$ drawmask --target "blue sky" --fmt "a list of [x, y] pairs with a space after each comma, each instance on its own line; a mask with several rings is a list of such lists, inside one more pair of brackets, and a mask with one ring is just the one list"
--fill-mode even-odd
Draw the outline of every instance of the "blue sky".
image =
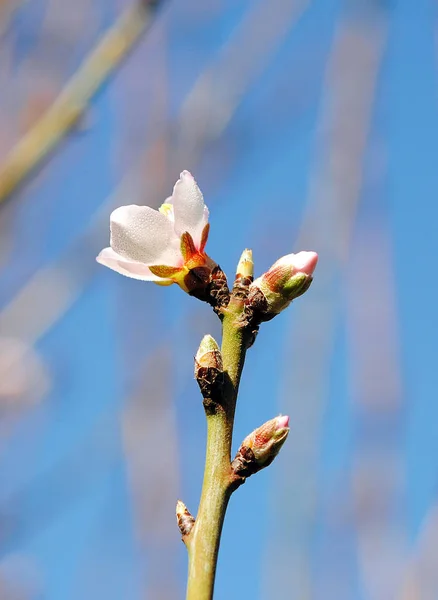
[[[291, 434], [275, 465], [248, 481], [232, 498], [224, 530], [217, 580], [217, 598], [251, 598], [367, 600], [402, 592], [410, 575], [416, 581], [415, 561], [435, 503], [438, 447], [435, 355], [437, 286], [429, 266], [437, 252], [438, 133], [436, 5], [430, 0], [384, 2], [315, 0], [297, 8], [284, 0], [272, 4], [220, 1], [208, 8], [193, 0], [168, 3], [123, 67], [92, 101], [85, 131], [71, 133], [33, 179], [1, 207], [0, 322], [6, 325], [2, 335], [18, 337], [35, 348], [49, 374], [50, 390], [32, 407], [5, 416], [0, 455], [0, 515], [6, 525], [1, 544], [0, 576], [13, 579], [7, 568], [14, 556], [26, 557], [33, 575], [21, 574], [44, 600], [170, 598], [183, 597], [186, 558], [174, 524], [174, 503], [179, 495], [195, 512], [202, 479], [205, 426], [200, 399], [192, 374], [192, 359], [203, 334], [221, 335], [213, 312], [181, 291], [128, 280], [94, 264], [95, 255], [107, 242], [110, 207], [135, 202], [156, 206], [164, 200], [183, 167], [195, 173], [211, 212], [210, 254], [231, 276], [242, 249], [252, 247], [258, 274], [283, 254], [304, 249], [318, 250], [320, 261], [312, 288], [286, 312], [264, 326], [247, 359], [236, 416], [235, 447], [250, 430], [282, 411], [291, 415]], [[24, 3], [0, 43], [8, 52], [1, 77], [7, 100], [0, 107], [2, 123], [18, 119], [14, 98], [25, 104], [24, 90], [36, 72], [60, 84], [68, 79], [99, 35], [114, 19], [122, 5], [80, 6], [79, 13], [93, 24], [70, 42], [50, 37], [72, 18], [67, 8], [59, 23], [48, 18], [48, 2]], [[195, 104], [190, 98], [194, 90], [204, 89]], [[421, 583], [425, 591], [433, 584], [426, 577]], [[20, 290], [25, 290], [24, 304], [17, 304]], [[45, 285], [28, 287], [34, 277]], [[199, 89], [199, 77], [211, 83]]]

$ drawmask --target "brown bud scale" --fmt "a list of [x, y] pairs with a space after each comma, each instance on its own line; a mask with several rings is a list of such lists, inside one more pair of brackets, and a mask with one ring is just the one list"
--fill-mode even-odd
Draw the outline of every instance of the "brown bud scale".
[[213, 367], [198, 367], [196, 374], [196, 379], [200, 388], [203, 397], [215, 398], [222, 393], [224, 378], [223, 371]]
[[239, 449], [234, 459], [231, 463], [231, 467], [235, 474], [241, 477], [246, 478], [257, 472], [260, 469], [257, 464], [253, 450], [251, 448], [242, 445]]
[[219, 308], [223, 306], [227, 306], [230, 299], [230, 294], [227, 279], [225, 274], [222, 270], [218, 264], [213, 270], [211, 274], [211, 281], [209, 285], [209, 291], [211, 299], [210, 304], [215, 308]]
[[177, 503], [176, 512], [177, 523], [181, 533], [183, 537], [187, 536], [191, 531], [195, 523], [195, 519], [188, 510], [184, 503], [180, 499]]
[[269, 321], [276, 316], [274, 313], [270, 313], [268, 302], [263, 292], [257, 287], [251, 287], [245, 305], [245, 311], [248, 317], [248, 320], [257, 331], [259, 325], [263, 322]]
[[231, 466], [235, 474], [243, 478], [247, 478], [268, 466], [272, 463], [276, 456], [275, 454], [274, 454], [262, 463], [257, 462], [254, 452], [251, 448], [242, 445], [240, 448], [231, 464]]
[[245, 300], [248, 295], [248, 290], [251, 283], [252, 283], [251, 278], [247, 277], [243, 278], [236, 278], [235, 282], [233, 287], [232, 294], [236, 299]]
[[221, 354], [219, 350], [204, 352], [199, 357], [199, 350], [195, 360], [195, 378], [197, 378], [197, 374], [200, 368], [205, 367], [212, 367], [220, 371], [223, 371], [223, 365], [222, 358]]
[[187, 287], [190, 291], [189, 294], [197, 298], [210, 304], [216, 312], [223, 306], [228, 306], [230, 295], [226, 277], [221, 268], [217, 265], [210, 271], [208, 268], [202, 267], [191, 269], [184, 281]]

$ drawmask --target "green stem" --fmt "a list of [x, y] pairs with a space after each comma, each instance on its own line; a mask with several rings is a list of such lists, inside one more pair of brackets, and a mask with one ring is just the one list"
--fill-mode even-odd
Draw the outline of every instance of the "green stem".
[[244, 363], [247, 344], [244, 330], [239, 319], [243, 309], [242, 302], [233, 298], [224, 314], [223, 325], [222, 354], [225, 377], [225, 382], [222, 407], [215, 414], [207, 415], [207, 440], [204, 478], [199, 508], [195, 524], [191, 532], [185, 539], [189, 555], [189, 566], [186, 600], [211, 600], [213, 595], [216, 567], [223, 523], [229, 499], [234, 488], [230, 460], [235, 408], [240, 378]]
[[227, 426], [222, 414], [207, 417], [207, 440], [206, 457], [203, 486], [200, 504], [194, 528], [186, 541], [189, 555], [189, 566], [187, 590], [187, 600], [210, 600], [213, 596], [214, 581], [222, 527], [231, 490], [228, 484], [230, 467], [229, 457], [224, 452], [223, 438], [226, 433]]

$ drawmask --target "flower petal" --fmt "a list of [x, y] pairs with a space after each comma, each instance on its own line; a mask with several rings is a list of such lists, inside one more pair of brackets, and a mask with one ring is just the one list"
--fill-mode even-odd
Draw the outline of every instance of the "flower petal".
[[172, 222], [163, 214], [147, 206], [128, 205], [117, 208], [111, 215], [111, 246], [116, 253], [131, 261], [147, 264], [165, 264], [171, 266], [180, 266], [182, 259], [179, 247], [179, 239], [175, 234]]
[[115, 252], [112, 248], [109, 247], [102, 250], [96, 259], [97, 262], [125, 276], [139, 280], [150, 281], [164, 285], [169, 285], [174, 281], [161, 278], [153, 274], [147, 266], [142, 263], [128, 260]]
[[201, 242], [202, 232], [204, 227], [208, 221], [208, 209], [204, 203], [203, 196], [193, 176], [187, 171], [183, 171], [174, 187], [172, 198], [172, 202], [174, 206], [175, 224], [175, 231], [179, 236], [189, 231], [198, 249]]

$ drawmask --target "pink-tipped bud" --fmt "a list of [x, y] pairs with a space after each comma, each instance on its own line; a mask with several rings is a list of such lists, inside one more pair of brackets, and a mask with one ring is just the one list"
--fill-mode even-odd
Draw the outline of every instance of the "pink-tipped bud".
[[300, 251], [299, 253], [290, 255], [289, 256], [293, 257], [292, 261], [297, 272], [304, 273], [308, 275], [312, 275], [316, 267], [318, 260], [318, 254], [313, 251]]
[[288, 428], [289, 426], [289, 416], [284, 415], [284, 416], [281, 415], [276, 418], [277, 420], [277, 425], [278, 429], [284, 428]]
[[281, 415], [265, 423], [247, 436], [242, 443], [236, 456], [232, 463], [232, 467], [236, 475], [243, 477], [247, 477], [271, 464], [279, 452], [287, 437], [289, 432], [289, 417]]
[[276, 261], [267, 272], [253, 282], [250, 287], [247, 303], [254, 311], [256, 318], [260, 321], [266, 321], [271, 319], [282, 311], [295, 299], [307, 291], [312, 281], [312, 275], [316, 267], [318, 259], [317, 253], [308, 251], [302, 251], [296, 254], [289, 254]]

